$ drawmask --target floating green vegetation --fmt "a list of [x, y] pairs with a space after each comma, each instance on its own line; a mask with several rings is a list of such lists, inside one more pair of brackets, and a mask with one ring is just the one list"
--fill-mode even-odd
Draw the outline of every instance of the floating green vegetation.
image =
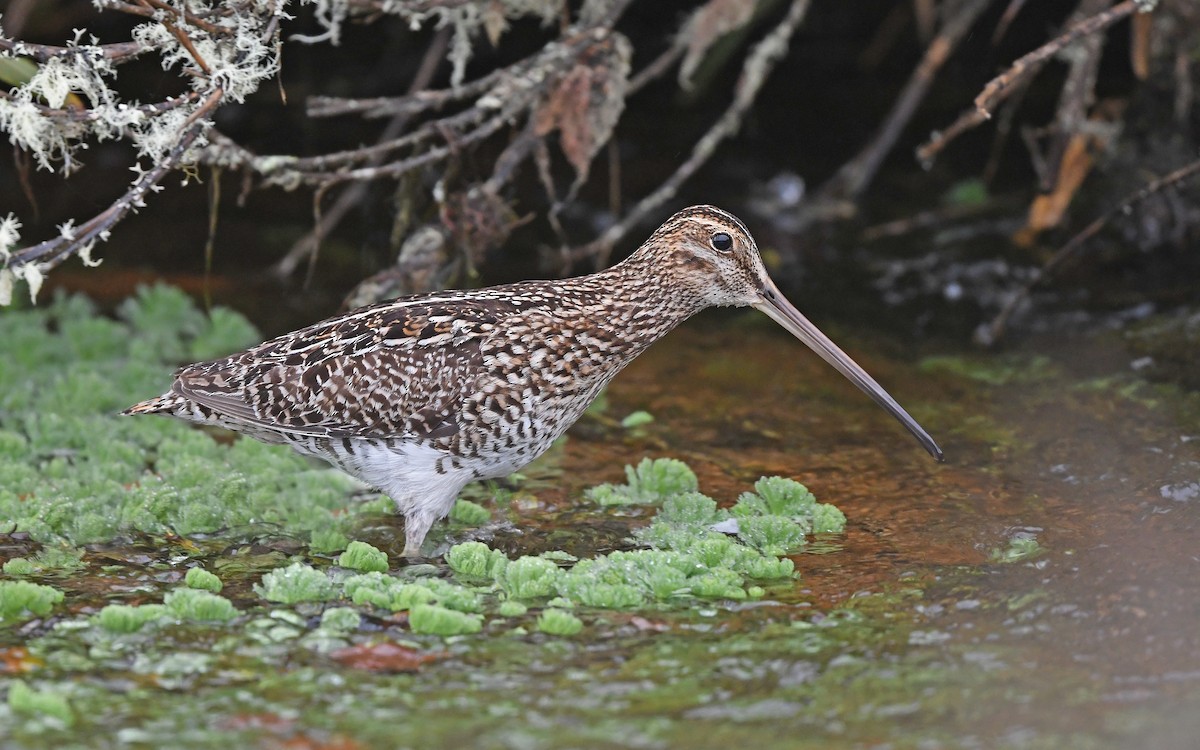
[[835, 506], [818, 502], [813, 494], [802, 484], [791, 479], [776, 476], [760, 478], [754, 485], [754, 492], [742, 493], [732, 511], [732, 515], [740, 517], [763, 516], [780, 516], [789, 518], [806, 528], [806, 533], [840, 533], [845, 530], [846, 516]]
[[369, 605], [392, 611], [410, 610], [417, 605], [436, 603], [446, 608], [472, 613], [483, 612], [483, 604], [477, 591], [438, 578], [426, 577], [410, 583], [378, 572], [373, 572], [350, 577], [343, 582], [344, 595], [357, 605]]
[[357, 630], [361, 624], [361, 614], [356, 610], [349, 607], [333, 607], [323, 611], [320, 622], [320, 628], [338, 632], [351, 632]]
[[465, 525], [477, 526], [487, 523], [491, 518], [490, 512], [482, 506], [469, 500], [458, 499], [449, 514], [449, 519], [453, 522]]
[[[730, 512], [719, 508], [717, 501], [696, 491], [695, 474], [682, 462], [662, 459], [626, 469], [631, 482], [623, 487], [599, 488], [588, 495], [603, 503], [618, 495], [625, 504], [635, 497], [662, 504], [652, 524], [634, 533], [635, 540], [650, 548], [616, 552], [583, 561], [551, 553], [512, 559], [478, 541], [452, 546], [446, 557], [449, 567], [460, 579], [484, 591], [497, 590], [503, 595], [501, 616], [521, 616], [526, 602], [554, 598], [552, 608], [581, 606], [604, 609], [631, 609], [705, 599], [740, 600], [764, 596], [765, 590], [749, 581], [789, 580], [794, 574], [794, 563], [780, 556], [804, 546], [807, 532], [833, 533], [845, 530], [845, 516], [834, 506], [819, 503], [803, 485], [782, 477], [760, 478], [753, 492], [744, 493]], [[560, 567], [559, 560], [576, 563], [568, 568]], [[521, 607], [505, 606], [518, 601]]]
[[166, 606], [156, 604], [137, 606], [118, 604], [110, 604], [101, 609], [94, 617], [97, 624], [107, 631], [118, 634], [126, 634], [136, 632], [149, 623], [159, 621], [167, 614]]
[[[224, 354], [254, 341], [258, 335], [238, 313], [218, 308], [206, 316], [177, 288], [148, 286], [121, 306], [117, 321], [100, 315], [86, 298], [61, 296], [45, 308], [7, 311], [0, 318], [0, 338], [5, 354], [0, 363], [0, 515], [12, 529], [47, 545], [39, 564], [45, 569], [64, 569], [68, 559], [50, 560], [50, 551], [63, 542], [75, 545], [108, 541], [133, 532], [188, 535], [226, 530], [234, 534], [251, 524], [270, 523], [296, 536], [344, 531], [354, 517], [344, 512], [353, 484], [337, 470], [318, 468], [289, 451], [242, 439], [225, 444], [181, 422], [165, 418], [119, 416], [120, 409], [165, 390], [177, 363]], [[375, 512], [377, 503], [354, 507], [356, 513]], [[320, 537], [326, 550], [337, 540]]]
[[512, 599], [523, 600], [544, 598], [550, 596], [555, 590], [556, 583], [561, 573], [560, 569], [553, 561], [537, 556], [524, 556], [508, 563], [497, 575], [497, 581], [502, 590]]
[[990, 553], [989, 558], [992, 562], [1003, 563], [1013, 563], [1026, 561], [1040, 555], [1045, 551], [1038, 541], [1036, 535], [1022, 533], [1010, 539], [1007, 547], [994, 549]]
[[537, 621], [538, 630], [551, 635], [566, 636], [572, 636], [581, 632], [583, 628], [583, 622], [571, 612], [562, 609], [550, 608], [543, 611]]
[[17, 557], [6, 561], [3, 567], [3, 572], [9, 575], [18, 576], [56, 574], [66, 573], [83, 568], [85, 564], [82, 560], [83, 550], [67, 546], [54, 545], [45, 547], [29, 558]]
[[653, 415], [646, 411], [642, 410], [638, 410], [631, 413], [621, 420], [621, 426], [626, 429], [632, 430], [655, 422]]
[[923, 358], [917, 367], [923, 373], [944, 373], [994, 386], [1035, 383], [1055, 377], [1059, 371], [1049, 357], [1039, 355], [1035, 356], [1011, 355], [968, 356], [941, 355]]
[[301, 562], [296, 562], [286, 567], [270, 571], [263, 575], [261, 582], [253, 588], [259, 596], [270, 601], [288, 604], [329, 600], [336, 596], [334, 584], [325, 573]]
[[474, 541], [459, 544], [450, 548], [445, 557], [447, 563], [452, 570], [461, 576], [469, 578], [488, 579], [494, 578], [500, 574], [509, 561], [507, 557], [501, 552], [491, 549], [481, 542]]
[[204, 590], [214, 593], [219, 593], [223, 587], [221, 580], [214, 574], [199, 567], [189, 569], [184, 579], [185, 584], [190, 588]]
[[645, 458], [635, 467], [626, 466], [627, 483], [623, 485], [605, 484], [589, 489], [584, 495], [601, 505], [655, 504], [672, 495], [698, 490], [698, 480], [693, 471], [683, 461], [667, 458], [653, 459]]
[[342, 567], [363, 572], [386, 572], [389, 568], [389, 562], [387, 554], [371, 545], [360, 541], [351, 541], [345, 551], [338, 557], [337, 564]]
[[481, 615], [466, 613], [433, 604], [419, 604], [412, 607], [409, 612], [409, 624], [414, 633], [448, 636], [477, 633], [482, 630], [483, 619]]
[[50, 613], [55, 605], [63, 601], [64, 593], [49, 586], [23, 581], [0, 581], [0, 624], [25, 619], [30, 616], [44, 617]]
[[49, 717], [57, 721], [65, 728], [74, 725], [75, 717], [67, 698], [62, 694], [53, 690], [34, 690], [23, 681], [18, 680], [9, 684], [7, 703], [13, 713], [30, 717]]
[[178, 588], [165, 594], [163, 604], [168, 614], [184, 621], [207, 622], [224, 622], [234, 618], [239, 614], [231, 601], [222, 596], [203, 590], [188, 588]]
[[528, 607], [524, 604], [515, 600], [504, 600], [499, 605], [497, 609], [497, 614], [502, 617], [506, 617], [510, 618], [523, 616], [527, 613]]

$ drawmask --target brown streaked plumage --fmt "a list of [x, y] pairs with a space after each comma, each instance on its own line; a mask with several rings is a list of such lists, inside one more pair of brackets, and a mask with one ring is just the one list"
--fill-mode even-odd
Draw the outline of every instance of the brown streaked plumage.
[[406, 520], [406, 555], [417, 555], [433, 522], [447, 514], [461, 488], [470, 481], [506, 476], [544, 452], [579, 416], [610, 380], [649, 345], [703, 308], [724, 305], [757, 307], [794, 334], [896, 417], [940, 461], [943, 454], [931, 437], [866, 373], [783, 298], [767, 274], [751, 235], [736, 217], [712, 206], [695, 206], [670, 217], [628, 260], [588, 276], [556, 281], [532, 281], [480, 289], [415, 295], [355, 310], [271, 340], [226, 358], [181, 368], [169, 393], [128, 408], [127, 414], [164, 413], [195, 422], [222, 426], [267, 442], [287, 444], [302, 453], [319, 457], [389, 494]]

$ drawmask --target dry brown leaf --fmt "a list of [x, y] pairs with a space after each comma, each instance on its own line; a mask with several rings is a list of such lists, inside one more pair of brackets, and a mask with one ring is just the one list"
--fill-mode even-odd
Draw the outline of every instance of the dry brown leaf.
[[576, 185], [586, 180], [592, 158], [609, 139], [624, 108], [631, 50], [629, 42], [620, 34], [614, 34], [595, 43], [580, 56], [580, 60], [555, 86], [535, 114], [534, 125], [536, 134], [543, 137], [557, 129], [560, 134], [560, 148], [576, 172]]
[[1082, 184], [1094, 162], [1093, 150], [1094, 136], [1077, 133], [1072, 136], [1064, 150], [1058, 172], [1058, 178], [1053, 190], [1049, 193], [1037, 196], [1031, 205], [1026, 226], [1014, 238], [1014, 242], [1021, 247], [1030, 247], [1040, 232], [1058, 226], [1076, 192]]
[[709, 48], [722, 37], [748, 23], [756, 10], [757, 2], [745, 0], [711, 0], [693, 14], [685, 24], [680, 36], [687, 40], [687, 52], [681, 65], [679, 76], [679, 85], [686, 90], [691, 87], [691, 79]]
[[403, 672], [416, 672], [425, 664], [443, 658], [444, 654], [418, 651], [390, 641], [384, 641], [377, 643], [369, 643], [337, 650], [331, 653], [330, 657], [343, 665], [372, 672], [392, 673]]

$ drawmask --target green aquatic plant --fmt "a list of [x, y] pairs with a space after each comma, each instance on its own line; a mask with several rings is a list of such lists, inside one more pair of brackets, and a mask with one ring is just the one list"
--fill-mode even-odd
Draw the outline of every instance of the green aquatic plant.
[[639, 410], [631, 413], [621, 420], [621, 426], [625, 429], [629, 430], [638, 428], [654, 422], [655, 420], [652, 414], [643, 410]]
[[515, 600], [503, 600], [497, 608], [497, 612], [500, 616], [509, 618], [522, 616], [527, 613], [528, 607], [524, 604]]
[[1007, 547], [994, 549], [990, 553], [989, 558], [992, 562], [1003, 563], [1013, 563], [1026, 561], [1042, 554], [1045, 550], [1040, 544], [1035, 535], [1021, 534], [1010, 539]]
[[357, 605], [369, 605], [392, 611], [410, 610], [421, 604], [436, 603], [444, 607], [465, 612], [482, 612], [483, 605], [478, 593], [469, 588], [436, 578], [424, 578], [414, 582], [409, 582], [377, 572], [373, 572], [350, 577], [343, 582], [344, 595]]
[[184, 579], [185, 584], [190, 588], [204, 590], [219, 594], [223, 587], [221, 580], [214, 574], [199, 567], [194, 567], [189, 569]]
[[[245, 439], [222, 444], [201, 431], [163, 419], [127, 419], [117, 413], [134, 401], [162, 391], [178, 361], [234, 350], [258, 338], [252, 327], [232, 311], [218, 309], [206, 316], [178, 289], [155, 287], [142, 290], [121, 307], [121, 320], [105, 319], [86, 298], [59, 295], [52, 304], [37, 309], [7, 311], [0, 322], [0, 381], [6, 385], [0, 392], [0, 517], [50, 549], [65, 542], [74, 545], [111, 541], [130, 532], [191, 534], [217, 532], [237, 534], [246, 524], [273, 523], [298, 536], [321, 530], [320, 552], [333, 548], [323, 536], [344, 532], [354, 514], [376, 512], [377, 503], [369, 502], [345, 512], [353, 485], [337, 471], [315, 469], [301, 457]], [[46, 568], [66, 569], [46, 558]]]
[[754, 492], [743, 493], [731, 511], [732, 515], [739, 518], [759, 516], [776, 516], [789, 518], [803, 527], [806, 533], [839, 533], [844, 531], [846, 519], [843, 513], [834, 506], [817, 502], [816, 498], [804, 485], [789, 478], [774, 476], [761, 478], [755, 483]]
[[21, 577], [33, 574], [38, 570], [37, 566], [28, 559], [20, 557], [8, 559], [3, 565], [2, 569], [5, 574], [16, 577]]
[[491, 518], [490, 512], [482, 506], [469, 500], [458, 499], [449, 514], [449, 519], [456, 523], [473, 526], [477, 526], [487, 523]]
[[350, 540], [339, 530], [335, 528], [322, 528], [311, 531], [310, 536], [309, 548], [313, 553], [326, 554], [343, 551], [349, 544]]
[[699, 482], [693, 471], [683, 461], [667, 458], [653, 459], [645, 458], [635, 467], [625, 466], [627, 481], [625, 485], [603, 484], [585, 491], [585, 496], [601, 505], [657, 504], [672, 495], [697, 491]]
[[102, 628], [112, 633], [125, 634], [136, 632], [148, 623], [160, 620], [167, 614], [167, 608], [163, 605], [154, 604], [137, 606], [118, 604], [111, 604], [102, 608], [94, 617], [94, 621]]
[[263, 575], [261, 583], [254, 586], [254, 591], [261, 597], [270, 601], [288, 604], [310, 601], [323, 601], [335, 598], [336, 594], [334, 584], [325, 573], [301, 562], [296, 562], [284, 568], [273, 570]]
[[569, 611], [554, 608], [550, 608], [543, 611], [538, 618], [537, 623], [538, 630], [551, 635], [566, 636], [574, 636], [583, 630], [583, 621]]
[[230, 600], [222, 596], [203, 590], [187, 588], [179, 588], [168, 592], [164, 597], [163, 604], [168, 614], [181, 620], [201, 622], [224, 622], [235, 618], [239, 613]]
[[716, 501], [698, 492], [687, 492], [669, 497], [665, 499], [654, 521], [668, 524], [690, 526], [705, 526], [717, 523], [728, 517], [728, 513], [718, 509]]
[[487, 579], [493, 579], [498, 577], [509, 562], [508, 558], [500, 551], [490, 549], [487, 545], [481, 542], [473, 541], [455, 545], [446, 553], [445, 558], [448, 565], [458, 575], [470, 578]]
[[553, 562], [542, 557], [525, 556], [510, 562], [501, 569], [496, 578], [499, 585], [510, 598], [524, 600], [548, 597], [555, 592], [555, 584], [561, 574], [561, 569]]
[[458, 611], [432, 604], [418, 604], [409, 610], [409, 624], [414, 633], [449, 636], [476, 633], [482, 631], [483, 616]]
[[52, 587], [25, 581], [0, 581], [0, 624], [25, 618], [31, 615], [41, 617], [48, 615], [56, 604], [63, 602], [64, 593]]
[[7, 700], [8, 706], [14, 714], [32, 717], [43, 716], [51, 717], [67, 727], [73, 726], [75, 719], [75, 715], [66, 696], [54, 690], [33, 690], [22, 679], [9, 683]]
[[338, 558], [337, 563], [341, 567], [364, 572], [386, 572], [389, 568], [389, 560], [387, 554], [367, 543], [359, 541], [351, 541]]
[[361, 614], [351, 607], [333, 607], [323, 611], [320, 622], [321, 629], [337, 632], [351, 632], [357, 630], [361, 624]]
[[805, 528], [788, 517], [770, 515], [766, 516], [749, 516], [738, 519], [737, 538], [747, 545], [771, 556], [782, 556], [805, 544]]

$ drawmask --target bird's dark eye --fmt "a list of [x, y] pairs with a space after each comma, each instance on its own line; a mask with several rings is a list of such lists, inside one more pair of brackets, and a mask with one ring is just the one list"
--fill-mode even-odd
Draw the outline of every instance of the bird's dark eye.
[[719, 232], [712, 235], [711, 240], [711, 245], [717, 250], [723, 252], [729, 251], [733, 245], [733, 238], [728, 234], [723, 232]]

